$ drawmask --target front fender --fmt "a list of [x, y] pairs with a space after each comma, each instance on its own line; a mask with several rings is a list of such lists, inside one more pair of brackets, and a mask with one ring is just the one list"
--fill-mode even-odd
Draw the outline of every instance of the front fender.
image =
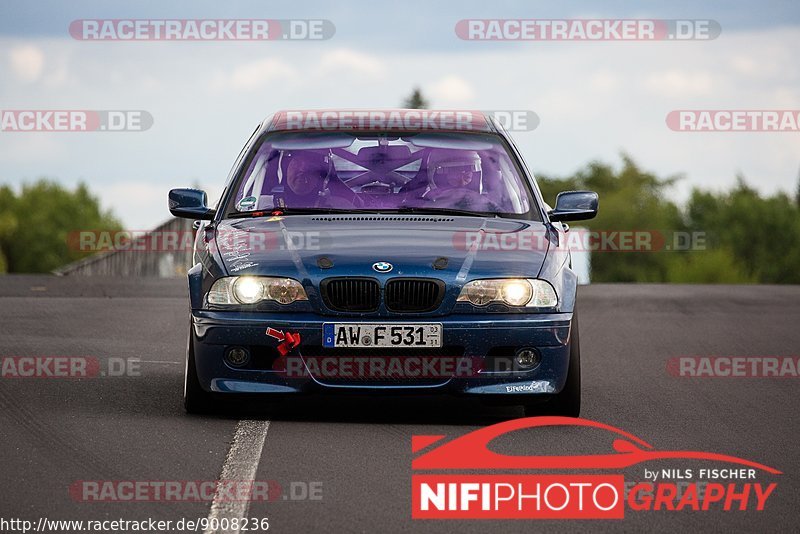
[[569, 313], [574, 312], [576, 299], [578, 276], [570, 267], [570, 252], [567, 246], [566, 233], [562, 225], [557, 223], [549, 225], [548, 237], [549, 245], [547, 256], [538, 277], [547, 281], [552, 284], [559, 298], [558, 311]]

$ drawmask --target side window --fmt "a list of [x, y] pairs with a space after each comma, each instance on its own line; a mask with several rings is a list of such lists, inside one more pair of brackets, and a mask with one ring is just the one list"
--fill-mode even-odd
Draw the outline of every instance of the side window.
[[518, 212], [527, 212], [530, 208], [526, 192], [522, 189], [522, 185], [520, 181], [522, 177], [518, 176], [507, 155], [503, 154], [499, 159], [500, 175], [505, 187], [511, 207], [511, 211]]
[[242, 186], [240, 198], [246, 196], [259, 196], [263, 190], [263, 186], [266, 173], [266, 155], [263, 153], [259, 153], [258, 155], [253, 161]]

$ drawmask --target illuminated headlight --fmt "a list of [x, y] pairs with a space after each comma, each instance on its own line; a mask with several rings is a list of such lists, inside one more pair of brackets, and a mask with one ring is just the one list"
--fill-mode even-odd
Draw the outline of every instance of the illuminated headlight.
[[500, 290], [502, 301], [511, 306], [525, 306], [530, 302], [533, 292], [531, 284], [526, 280], [510, 280], [501, 284]]
[[483, 306], [493, 303], [501, 303], [514, 307], [524, 307], [551, 308], [556, 306], [558, 301], [554, 288], [547, 281], [536, 279], [489, 279], [487, 280], [477, 280], [467, 283], [463, 288], [457, 300], [461, 302], [469, 302], [476, 306]]
[[308, 300], [304, 288], [298, 281], [288, 278], [243, 276], [241, 277], [227, 277], [218, 279], [212, 286], [208, 294], [208, 303], [218, 305], [254, 304], [263, 301], [273, 301], [282, 304], [290, 304], [296, 301]]
[[236, 300], [243, 304], [252, 304], [262, 300], [264, 293], [264, 286], [259, 279], [252, 277], [239, 277], [233, 284], [233, 294]]

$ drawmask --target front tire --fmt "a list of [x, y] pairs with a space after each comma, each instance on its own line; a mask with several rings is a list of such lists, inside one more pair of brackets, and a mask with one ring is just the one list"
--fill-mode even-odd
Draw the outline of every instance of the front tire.
[[186, 413], [193, 414], [204, 414], [210, 412], [213, 405], [211, 393], [205, 391], [200, 384], [197, 374], [191, 325], [187, 343], [187, 351], [184, 381], [184, 406]]
[[573, 315], [573, 322], [570, 334], [570, 358], [566, 383], [560, 393], [553, 395], [546, 401], [538, 403], [529, 403], [524, 405], [525, 416], [550, 415], [555, 415], [571, 417], [579, 417], [581, 404], [581, 387], [579, 331], [577, 311]]

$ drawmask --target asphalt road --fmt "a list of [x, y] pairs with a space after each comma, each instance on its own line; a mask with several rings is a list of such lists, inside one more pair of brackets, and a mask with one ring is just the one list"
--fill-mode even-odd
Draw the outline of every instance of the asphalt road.
[[[181, 399], [187, 304], [182, 280], [132, 280], [11, 276], [0, 277], [0, 357], [61, 356], [96, 358], [101, 372], [91, 379], [0, 377], [0, 519], [145, 519], [170, 520], [207, 518], [210, 502], [87, 502], [68, 490], [79, 481], [216, 481], [226, 466], [241, 474], [226, 458], [235, 434], [251, 460], [255, 480], [274, 481], [281, 488], [276, 501], [250, 503], [249, 517], [269, 518], [270, 532], [366, 532], [645, 531], [796, 532], [800, 485], [800, 462], [797, 378], [679, 378], [667, 373], [667, 359], [680, 356], [797, 356], [800, 352], [800, 287], [611, 285], [581, 287], [580, 296], [584, 394], [582, 417], [616, 426], [664, 450], [696, 450], [730, 454], [774, 467], [784, 474], [758, 478], [779, 483], [762, 511], [626, 511], [625, 519], [598, 521], [424, 521], [411, 519], [411, 436], [418, 433], [458, 436], [485, 425], [522, 416], [521, 409], [485, 406], [473, 401], [444, 398], [310, 398], [280, 405], [272, 415], [257, 410], [226, 416], [196, 417], [183, 414]], [[498, 451], [510, 454], [584, 454], [608, 450], [605, 436], [561, 428], [545, 428], [498, 439]], [[126, 375], [108, 377], [109, 371], [132, 358], [142, 361]], [[672, 460], [656, 467], [698, 468], [709, 464]], [[626, 480], [643, 480], [643, 465], [624, 470]], [[310, 487], [317, 499], [304, 498]]]

